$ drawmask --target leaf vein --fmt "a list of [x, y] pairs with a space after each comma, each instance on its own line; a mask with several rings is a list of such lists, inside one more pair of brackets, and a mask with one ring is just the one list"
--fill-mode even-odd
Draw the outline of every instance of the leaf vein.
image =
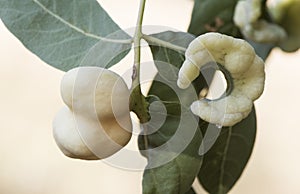
[[31, 0], [35, 3], [40, 7], [46, 12], [64, 24], [76, 31], [86, 36], [94, 39], [108, 42], [123, 43], [130, 43], [133, 41], [129, 40], [122, 40], [110, 39], [86, 32], [78, 27], [65, 20], [61, 17], [55, 13], [50, 10], [46, 7], [40, 1], [36, 0]]

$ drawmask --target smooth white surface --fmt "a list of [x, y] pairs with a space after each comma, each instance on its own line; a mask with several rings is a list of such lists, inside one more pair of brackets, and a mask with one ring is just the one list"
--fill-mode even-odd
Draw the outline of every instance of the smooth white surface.
[[[60, 79], [64, 73], [47, 65], [29, 51], [0, 23], [0, 100], [0, 193], [19, 194], [96, 194], [100, 193], [109, 194], [119, 193], [126, 194], [141, 194], [141, 172], [126, 171], [111, 167], [101, 162], [87, 162], [68, 159], [59, 151], [53, 139], [51, 125], [53, 117], [63, 104], [59, 93]], [[256, 102], [258, 119], [258, 133], [254, 151], [245, 171], [239, 181], [230, 194], [265, 194], [300, 193], [299, 183], [300, 165], [300, 143], [299, 139], [300, 133], [299, 121], [300, 95], [300, 52], [287, 55], [275, 49], [267, 63], [266, 73], [267, 78], [266, 89], [262, 97]], [[184, 31], [188, 25], [192, 4], [191, 0], [152, 0], [147, 2], [145, 24], [169, 26]], [[100, 2], [108, 11], [117, 23], [124, 28], [132, 27], [135, 23], [138, 4], [138, 0], [101, 0]]]

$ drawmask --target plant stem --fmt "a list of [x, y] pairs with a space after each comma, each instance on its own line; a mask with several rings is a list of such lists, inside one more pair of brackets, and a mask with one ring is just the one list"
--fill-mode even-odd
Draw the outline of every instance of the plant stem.
[[140, 79], [139, 75], [140, 71], [140, 65], [141, 53], [140, 44], [142, 36], [142, 24], [144, 13], [145, 6], [146, 0], [140, 0], [140, 5], [136, 27], [134, 37], [134, 63], [133, 86], [132, 86], [133, 88], [139, 86], [140, 84]]
[[149, 121], [150, 117], [147, 110], [149, 105], [146, 100], [141, 91], [140, 80], [140, 71], [141, 51], [140, 44], [142, 36], [142, 25], [143, 19], [146, 0], [140, 0], [140, 4], [137, 22], [134, 37], [134, 62], [132, 78], [132, 83], [130, 101], [130, 110], [136, 113], [141, 123], [145, 123], [145, 122]]
[[141, 37], [145, 40], [150, 43], [152, 43], [159, 46], [163, 46], [174, 50], [185, 52], [186, 50], [186, 48], [179, 46], [176, 45], [166, 41], [156, 38], [152, 36], [146, 35], [145, 34]]

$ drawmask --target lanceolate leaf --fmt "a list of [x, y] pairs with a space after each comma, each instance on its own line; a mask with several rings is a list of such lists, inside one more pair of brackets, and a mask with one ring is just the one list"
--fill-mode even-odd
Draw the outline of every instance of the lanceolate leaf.
[[204, 33], [213, 31], [218, 32], [237, 37], [241, 36], [240, 35], [239, 29], [234, 25], [233, 20], [233, 15], [235, 6], [238, 0], [195, 0], [192, 16], [191, 22], [189, 27], [188, 32], [198, 36]]
[[248, 161], [253, 149], [256, 133], [256, 119], [255, 110], [253, 110], [251, 114], [245, 119], [243, 121], [232, 127], [223, 128], [217, 140], [211, 149], [205, 154], [202, 166], [200, 172], [198, 176], [199, 180], [202, 185], [209, 193], [216, 194], [226, 194], [234, 185], [241, 175]]
[[[150, 108], [150, 112], [151, 118], [155, 120], [155, 115], [159, 115], [159, 117], [166, 117], [161, 127], [156, 131], [152, 129], [151, 119], [147, 127], [148, 131], [154, 131], [154, 133], [146, 135], [140, 135], [139, 140], [139, 145], [141, 152], [148, 160], [147, 168], [144, 173], [143, 184], [143, 194], [179, 194], [192, 193], [191, 186], [201, 167], [202, 159], [198, 153], [202, 138], [197, 119], [190, 111], [187, 105], [197, 98], [195, 90], [191, 87], [185, 91], [179, 89], [176, 84], [178, 69], [184, 60], [184, 54], [156, 45], [151, 45], [151, 50], [159, 73], [156, 77], [148, 94], [157, 96], [155, 99], [163, 105]], [[170, 42], [177, 45], [186, 47], [193, 38], [193, 37], [185, 33], [165, 32], [153, 36], [167, 41], [174, 40]], [[166, 108], [166, 113], [159, 108], [163, 106]], [[158, 148], [165, 148], [161, 150], [155, 150]], [[150, 98], [149, 102], [154, 102]], [[153, 168], [148, 168], [152, 166], [156, 166]]]
[[[98, 43], [102, 49], [100, 54], [107, 57], [102, 61], [98, 61], [98, 66], [107, 67], [112, 65], [120, 59], [124, 57], [131, 45], [129, 44], [124, 44], [124, 41], [116, 41], [116, 39], [128, 39], [128, 35], [121, 31], [119, 27], [112, 20], [102, 7], [98, 4], [96, 0], [0, 0], [0, 15], [1, 19], [9, 30], [30, 50], [50, 65], [65, 71], [73, 68], [79, 66], [81, 62], [90, 49]], [[84, 61], [87, 63], [88, 59]]]

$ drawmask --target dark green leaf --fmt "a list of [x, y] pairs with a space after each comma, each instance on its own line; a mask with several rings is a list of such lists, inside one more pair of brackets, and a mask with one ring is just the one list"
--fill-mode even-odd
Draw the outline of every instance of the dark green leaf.
[[[98, 54], [105, 57], [104, 59], [97, 61], [97, 65], [103, 67], [107, 67], [112, 65], [125, 56], [130, 48], [131, 44], [122, 44], [110, 39], [128, 39], [128, 35], [119, 28], [112, 20], [102, 7], [98, 4], [96, 0], [9, 0], [0, 0], [0, 15], [1, 19], [9, 30], [31, 51], [50, 65], [65, 71], [81, 65], [83, 59], [91, 48], [98, 43], [98, 48], [102, 48]], [[89, 59], [85, 58], [84, 65], [87, 65]]]
[[251, 114], [245, 119], [243, 121], [232, 127], [227, 127], [222, 129], [220, 134], [215, 143], [209, 151], [205, 154], [202, 166], [200, 172], [198, 176], [199, 180], [202, 185], [209, 193], [216, 194], [224, 194], [228, 192], [234, 185], [241, 175], [247, 163], [252, 152], [255, 140], [256, 132], [256, 119], [255, 110], [253, 110]]
[[143, 182], [143, 193], [146, 194], [185, 194], [189, 190], [190, 186], [193, 182], [195, 177], [195, 172], [199, 171], [199, 167], [202, 163], [197, 160], [192, 158], [184, 154], [181, 154], [175, 159], [168, 163], [161, 166], [157, 168], [151, 169], [146, 169], [144, 173]]
[[196, 193], [192, 187], [186, 194], [196, 194]]
[[[182, 65], [185, 59], [184, 53], [182, 52], [169, 49], [156, 45], [150, 44], [151, 51], [154, 57], [156, 67], [160, 73], [157, 77], [164, 76], [168, 80], [174, 84], [174, 87], [178, 87], [176, 85], [177, 77], [177, 73]], [[150, 35], [152, 36], [165, 41], [181, 47], [187, 48], [189, 44], [195, 37], [189, 33], [179, 32], [166, 31], [161, 33], [155, 34]], [[206, 87], [210, 84], [214, 74], [215, 70], [212, 68], [201, 69], [201, 74], [193, 83], [194, 88], [197, 94], [205, 87]], [[177, 98], [175, 94], [169, 95], [170, 90], [164, 89], [164, 84], [156, 83], [158, 88], [163, 88], [159, 90], [161, 100], [176, 100]], [[188, 97], [185, 90], [180, 90], [179, 93], [185, 93], [185, 94], [180, 95], [184, 97]], [[188, 103], [193, 101], [187, 100], [187, 104]], [[157, 93], [153, 95], [158, 95]]]
[[[191, 191], [191, 186], [200, 169], [202, 160], [198, 153], [202, 138], [201, 132], [198, 125], [198, 118], [193, 115], [186, 105], [197, 99], [197, 92], [191, 87], [186, 90], [182, 90], [178, 88], [176, 83], [178, 70], [184, 60], [184, 54], [176, 51], [154, 45], [150, 45], [157, 69], [158, 67], [159, 72], [154, 81], [148, 94], [158, 96], [149, 98], [151, 121], [144, 127], [148, 133], [153, 132], [147, 135], [140, 134], [139, 138], [139, 147], [142, 153], [148, 160], [147, 168], [144, 173], [143, 182], [143, 194], [184, 194]], [[153, 36], [180, 46], [187, 46], [193, 37], [185, 33], [165, 32]], [[163, 119], [161, 127], [157, 127], [159, 124], [159, 118]], [[153, 103], [156, 101], [161, 103]]]
[[[164, 103], [167, 111], [165, 115], [160, 108], [163, 106], [155, 106], [150, 112], [151, 117], [157, 115], [160, 117], [166, 116], [166, 119], [161, 127], [153, 133], [146, 136], [140, 134], [139, 141], [140, 149], [142, 154], [148, 158], [148, 165], [144, 172], [143, 181], [143, 194], [184, 194], [189, 190], [200, 169], [202, 159], [198, 153], [201, 142], [202, 136], [198, 126], [198, 122], [197, 120], [190, 111], [182, 107], [177, 103]], [[152, 124], [150, 119], [150, 123], [144, 126], [144, 130], [148, 132], [153, 132], [152, 130], [157, 128], [152, 127], [157, 125], [157, 121], [155, 119]]]
[[[159, 45], [152, 44], [151, 42], [148, 42], [152, 50], [153, 55], [156, 60], [168, 62], [178, 68], [179, 68], [184, 60], [185, 59], [181, 57], [184, 56], [184, 52], [175, 51], [175, 50], [168, 49]], [[194, 40], [195, 36], [191, 34], [184, 32], [165, 31], [160, 33], [155, 34], [151, 34], [151, 36], [156, 38], [167, 42], [180, 47], [187, 48], [191, 41]], [[183, 54], [182, 55], [178, 55], [181, 54]]]
[[188, 32], [198, 36], [204, 33], [213, 31], [222, 33], [236, 37], [240, 37], [240, 33], [238, 28], [234, 25], [233, 20], [233, 15], [235, 6], [238, 0], [222, 0], [224, 1], [216, 0], [195, 0], [192, 16], [191, 22], [189, 27]]

